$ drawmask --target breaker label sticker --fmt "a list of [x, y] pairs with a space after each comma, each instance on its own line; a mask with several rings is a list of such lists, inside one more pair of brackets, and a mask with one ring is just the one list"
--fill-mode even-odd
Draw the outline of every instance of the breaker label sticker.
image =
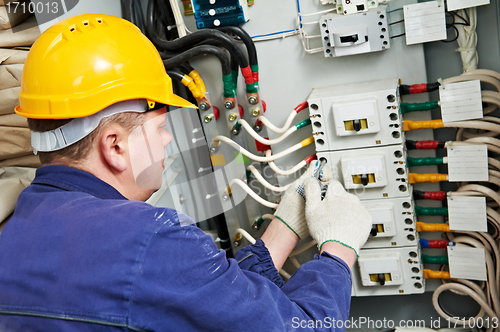
[[406, 44], [409, 45], [433, 41], [447, 39], [446, 30], [445, 9], [444, 4], [437, 1], [426, 2], [403, 6], [404, 12], [404, 17], [406, 40]]
[[482, 100], [481, 89], [479, 80], [453, 83], [440, 86], [439, 91], [440, 98], [442, 119], [444, 123], [476, 119], [482, 118], [483, 116]]
[[487, 146], [478, 144], [462, 145], [449, 144], [447, 147], [448, 171], [448, 181], [452, 182], [469, 181], [488, 181], [489, 177], [488, 166], [488, 157]]
[[458, 246], [453, 247], [448, 247], [447, 251], [448, 255], [449, 263], [450, 277], [452, 278], [487, 281], [487, 278], [485, 248], [474, 248]]
[[485, 197], [459, 196], [452, 196], [447, 198], [448, 205], [449, 225], [451, 230], [470, 231], [487, 232], [487, 222], [486, 199]]

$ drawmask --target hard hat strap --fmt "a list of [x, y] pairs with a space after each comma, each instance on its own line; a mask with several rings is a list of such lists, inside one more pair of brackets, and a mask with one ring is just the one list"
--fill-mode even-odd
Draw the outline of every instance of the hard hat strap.
[[116, 103], [106, 108], [101, 111], [89, 116], [81, 118], [77, 118], [64, 125], [53, 130], [42, 132], [31, 132], [31, 144], [36, 155], [38, 151], [45, 152], [57, 151], [73, 144], [84, 138], [97, 128], [101, 120], [112, 115], [125, 112], [135, 112], [142, 113], [149, 110], [148, 103], [145, 99], [136, 99]]

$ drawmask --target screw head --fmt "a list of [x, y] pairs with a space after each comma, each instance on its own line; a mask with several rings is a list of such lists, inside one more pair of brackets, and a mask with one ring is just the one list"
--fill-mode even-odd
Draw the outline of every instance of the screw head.
[[213, 115], [211, 114], [207, 114], [206, 116], [205, 114], [204, 120], [207, 124], [208, 123], [212, 121]]
[[217, 149], [215, 147], [211, 147], [213, 148], [210, 148], [210, 152], [211, 154], [215, 153]]
[[255, 96], [251, 96], [248, 98], [248, 102], [253, 105], [257, 104], [258, 101], [256, 97]]
[[234, 241], [234, 246], [237, 247], [241, 244], [240, 241]]
[[233, 101], [231, 100], [226, 100], [224, 104], [224, 105], [226, 109], [231, 109], [235, 107], [233, 106], [235, 106]]
[[239, 133], [238, 130], [234, 129], [233, 128], [232, 133], [233, 135], [237, 135]]
[[201, 111], [205, 111], [209, 109], [209, 104], [206, 102], [202, 102], [199, 104], [199, 108]]
[[252, 115], [255, 117], [259, 116], [260, 112], [260, 108], [257, 107], [252, 110]]
[[254, 129], [255, 131], [259, 132], [262, 128], [259, 126], [255, 126]]
[[183, 196], [183, 195], [179, 195], [179, 200], [180, 204], [184, 204], [182, 203], [188, 199]]
[[230, 198], [229, 197], [228, 195], [223, 195], [223, 197], [222, 197], [224, 201], [226, 201]]
[[229, 117], [229, 121], [233, 122], [234, 121], [238, 118], [237, 117], [236, 113], [230, 113]]

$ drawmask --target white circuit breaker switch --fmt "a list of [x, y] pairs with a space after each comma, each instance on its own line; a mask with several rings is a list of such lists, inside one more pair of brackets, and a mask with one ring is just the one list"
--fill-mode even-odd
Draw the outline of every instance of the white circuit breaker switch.
[[386, 6], [381, 6], [378, 8], [369, 10], [369, 11], [352, 15], [329, 14], [321, 17], [319, 21], [325, 57], [334, 57], [373, 52], [384, 50], [390, 48], [390, 41], [386, 13]]
[[374, 188], [387, 186], [388, 183], [387, 178], [387, 173], [385, 167], [384, 154], [367, 154], [369, 155], [345, 156], [341, 158], [342, 175], [344, 180], [344, 185], [346, 189]]
[[381, 238], [382, 237], [392, 237], [396, 235], [396, 231], [394, 211], [394, 204], [387, 202], [389, 203], [370, 204], [368, 200], [364, 205], [372, 217], [372, 225], [373, 225], [370, 238], [373, 237]]
[[365, 100], [345, 101], [337, 101], [332, 103], [332, 111], [334, 115], [335, 127], [337, 136], [351, 136], [375, 133], [380, 132], [380, 125], [377, 101], [375, 98]]
[[426, 2], [408, 5], [403, 6], [404, 20], [405, 26], [406, 44], [409, 45], [446, 39], [446, 31], [445, 8], [444, 3], [437, 1]]
[[337, 12], [346, 15], [354, 14], [368, 11], [368, 10], [378, 7], [379, 1], [377, 0], [342, 0], [338, 2]]
[[360, 255], [358, 262], [360, 271], [362, 286], [384, 286], [401, 285], [404, 281], [401, 264], [401, 258], [399, 252], [387, 253], [382, 255], [378, 254], [366, 254]]

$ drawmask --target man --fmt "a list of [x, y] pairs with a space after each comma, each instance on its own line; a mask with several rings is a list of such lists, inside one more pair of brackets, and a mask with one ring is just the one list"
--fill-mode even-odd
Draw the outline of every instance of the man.
[[[322, 201], [319, 182], [313, 176], [318, 169], [317, 161], [286, 192], [273, 220], [260, 240], [254, 245], [241, 249], [234, 259], [227, 260], [224, 253], [186, 216], [171, 209], [154, 207], [143, 202], [160, 186], [164, 148], [173, 138], [165, 129], [166, 105], [189, 107], [190, 103], [172, 93], [171, 82], [153, 45], [131, 23], [112, 16], [85, 14], [61, 21], [42, 34], [33, 46], [26, 61], [17, 113], [28, 118], [32, 133], [32, 143], [44, 166], [40, 167], [32, 184], [20, 195], [15, 212], [0, 236], [0, 331], [245, 331], [286, 331], [304, 327], [304, 321], [329, 319], [344, 320], [348, 318], [351, 289], [350, 271], [360, 247], [366, 241], [371, 225], [370, 217], [357, 198], [346, 193], [337, 181], [330, 181], [326, 196]], [[306, 237], [309, 232], [318, 244], [322, 255], [303, 265], [285, 285], [277, 272], [301, 237]]]

